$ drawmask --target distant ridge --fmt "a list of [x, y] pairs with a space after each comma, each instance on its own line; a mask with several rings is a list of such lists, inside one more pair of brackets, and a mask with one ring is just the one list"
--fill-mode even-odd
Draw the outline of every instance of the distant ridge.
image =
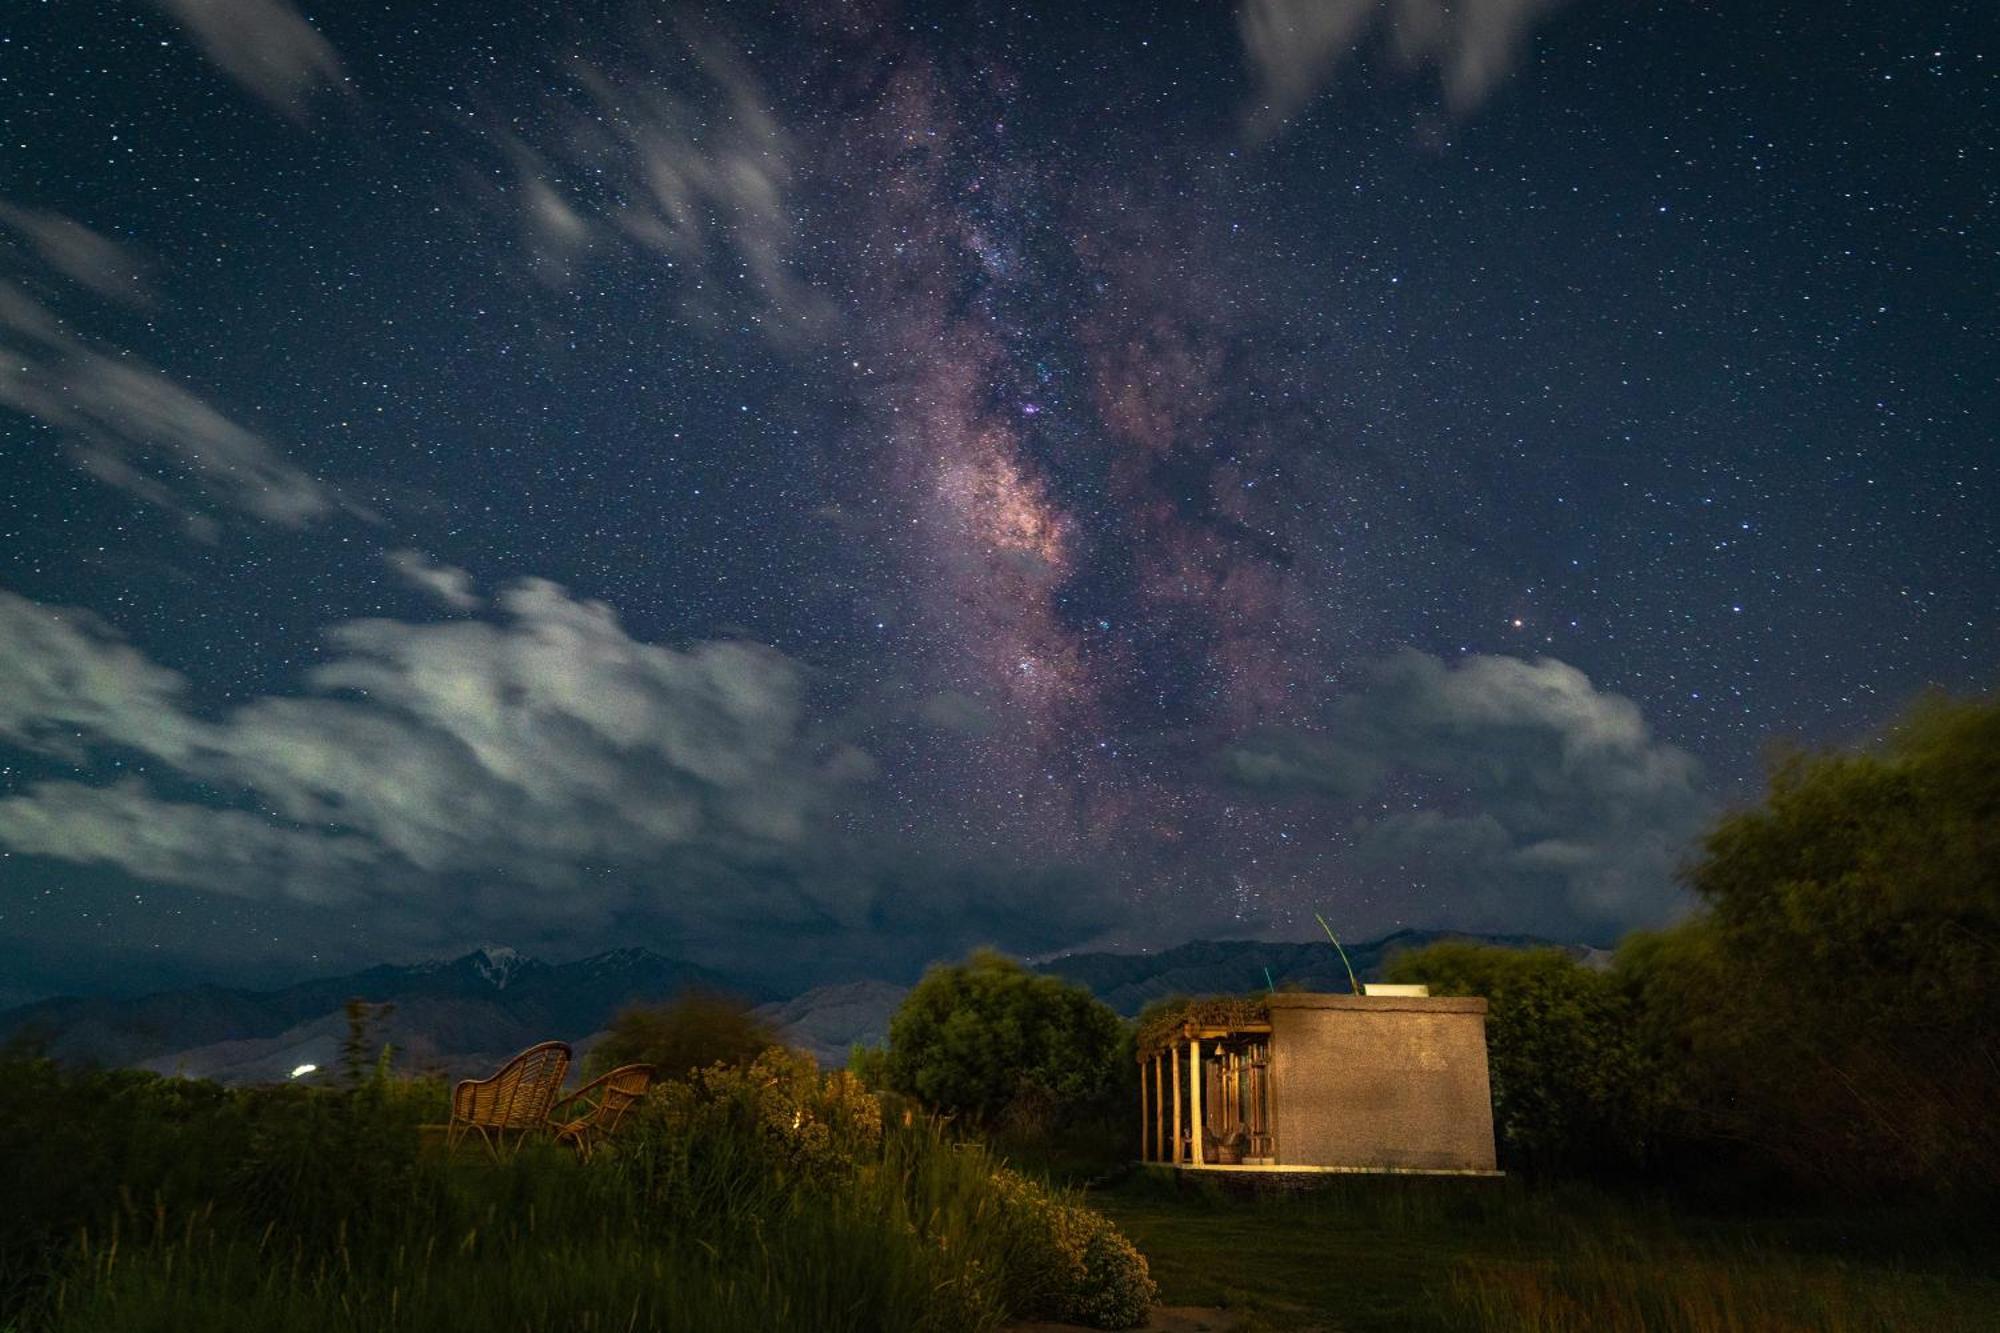
[[[1151, 1001], [1178, 994], [1261, 992], [1268, 984], [1337, 992], [1348, 990], [1348, 975], [1334, 948], [1325, 942], [1197, 941], [1154, 953], [1086, 952], [1042, 962], [1037, 970], [1085, 986], [1116, 1011], [1130, 1018]], [[843, 1064], [852, 1045], [881, 1045], [886, 1041], [890, 1020], [909, 988], [881, 982], [862, 982], [816, 988], [781, 1004], [768, 1004], [758, 1011], [794, 1046], [813, 1052], [823, 1065]], [[1510, 947], [1560, 947], [1579, 960], [1595, 962], [1602, 952], [1586, 946], [1562, 945], [1532, 936], [1406, 930], [1346, 948], [1356, 973], [1363, 981], [1380, 979], [1382, 967], [1393, 954], [1442, 940], [1460, 940]]]
[[[385, 965], [266, 992], [206, 985], [137, 997], [49, 999], [0, 1012], [0, 1041], [27, 1038], [63, 1061], [143, 1068], [238, 1083], [280, 1080], [301, 1064], [333, 1070], [346, 1032], [345, 1003], [354, 997], [395, 1006], [372, 1036], [396, 1046], [402, 1066], [455, 1075], [489, 1070], [508, 1055], [535, 1041], [553, 1037], [586, 1044], [626, 1004], [664, 1000], [692, 987], [738, 994], [751, 1001], [770, 999], [722, 974], [640, 948], [625, 948], [554, 965], [496, 945], [455, 957], [405, 966]], [[1128, 1018], [1152, 1001], [1174, 995], [1263, 991], [1267, 984], [1344, 993], [1348, 974], [1333, 946], [1323, 941], [1200, 940], [1154, 953], [1079, 952], [1044, 962], [1038, 970], [1082, 985]], [[843, 1065], [853, 1044], [880, 1045], [908, 987], [880, 980], [861, 980], [820, 987], [757, 1009], [785, 1040], [829, 1066]], [[1550, 946], [1553, 942], [1530, 936], [1406, 930], [1346, 948], [1359, 978], [1376, 980], [1393, 954], [1442, 940], [1462, 940], [1513, 947]], [[1559, 945], [1573, 956], [1595, 962], [1602, 953], [1583, 946]]]
[[712, 971], [639, 948], [622, 949], [554, 965], [491, 945], [461, 956], [404, 966], [382, 965], [349, 975], [317, 979], [268, 992], [206, 985], [130, 998], [62, 998], [39, 1001], [0, 1013], [0, 1040], [24, 1038], [38, 1041], [58, 1059], [115, 1066], [137, 1066], [239, 1082], [283, 1076], [300, 1063], [330, 1064], [346, 1031], [345, 1004], [352, 997], [395, 1006], [376, 1036], [399, 1047], [408, 1062], [456, 1071], [547, 1037], [577, 1038], [601, 1029], [617, 1009], [630, 1002], [664, 999], [690, 987], [739, 990], [732, 982]]
[[[1153, 953], [1075, 953], [1044, 962], [1038, 970], [1084, 985], [1119, 1014], [1134, 1016], [1148, 1003], [1174, 995], [1220, 994], [1261, 991], [1272, 985], [1341, 993], [1350, 989], [1347, 969], [1333, 945], [1325, 941], [1201, 941]], [[1347, 956], [1359, 980], [1379, 980], [1383, 966], [1393, 955], [1446, 939], [1518, 948], [1559, 946], [1582, 961], [1596, 956], [1596, 950], [1525, 935], [1500, 935], [1465, 932], [1402, 930], [1376, 940], [1345, 944]]]

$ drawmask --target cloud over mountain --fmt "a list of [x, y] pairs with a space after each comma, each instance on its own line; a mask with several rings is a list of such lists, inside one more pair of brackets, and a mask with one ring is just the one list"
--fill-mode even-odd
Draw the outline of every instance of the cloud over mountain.
[[501, 593], [501, 623], [352, 621], [328, 630], [329, 659], [309, 673], [305, 695], [257, 698], [214, 720], [190, 711], [180, 677], [148, 661], [98, 618], [0, 593], [0, 667], [23, 685], [0, 704], [0, 737], [73, 760], [104, 746], [144, 752], [179, 785], [199, 784], [213, 799], [176, 799], [135, 778], [106, 788], [46, 781], [0, 803], [0, 842], [40, 855], [117, 865], [138, 877], [228, 893], [319, 901], [443, 892], [462, 894], [466, 911], [604, 912], [607, 876], [629, 894], [658, 893], [665, 914], [710, 914], [682, 885], [786, 855], [805, 841], [828, 802], [866, 766], [857, 752], [816, 743], [804, 713], [804, 671], [798, 663], [752, 643], [701, 643], [682, 651], [633, 641], [609, 609], [539, 580], [521, 580]]
[[[1273, 793], [1320, 797], [1352, 811], [1355, 853], [1363, 864], [1424, 876], [1445, 886], [1470, 918], [1503, 903], [1514, 920], [1565, 921], [1600, 926], [1659, 918], [1677, 905], [1672, 872], [1711, 809], [1696, 759], [1654, 736], [1633, 701], [1598, 689], [1581, 671], [1558, 660], [1472, 655], [1454, 662], [1407, 650], [1376, 664], [1359, 688], [1338, 698], [1313, 730], [1266, 731], [1245, 738], [1225, 755], [1226, 772], [1239, 784]], [[1394, 811], [1378, 798], [1392, 787], [1405, 798]]]
[[1107, 921], [1106, 897], [1060, 867], [981, 869], [891, 840], [848, 837], [836, 819], [873, 775], [874, 760], [814, 721], [805, 666], [751, 641], [704, 642], [677, 649], [632, 639], [611, 609], [542, 580], [521, 579], [497, 595], [497, 618], [421, 623], [366, 618], [326, 629], [327, 652], [296, 694], [257, 696], [215, 717], [196, 709], [183, 678], [146, 657], [97, 616], [0, 592], [0, 674], [22, 685], [0, 699], [0, 740], [100, 773], [104, 754], [143, 755], [144, 778], [29, 781], [0, 802], [0, 846], [33, 857], [116, 868], [137, 881], [305, 910], [336, 909], [363, 923], [377, 957], [483, 935], [551, 941], [579, 949], [637, 935], [745, 971], [835, 963], [898, 971], [985, 940], [1043, 950], [1087, 936]]

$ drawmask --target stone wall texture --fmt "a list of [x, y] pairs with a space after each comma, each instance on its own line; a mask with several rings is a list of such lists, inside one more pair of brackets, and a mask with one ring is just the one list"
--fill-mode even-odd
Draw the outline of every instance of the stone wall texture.
[[1477, 998], [1418, 998], [1279, 993], [1271, 996], [1273, 1112], [1276, 1160], [1283, 1165], [1489, 1170], [1495, 1168], [1495, 1148], [1484, 1023], [1487, 1003]]

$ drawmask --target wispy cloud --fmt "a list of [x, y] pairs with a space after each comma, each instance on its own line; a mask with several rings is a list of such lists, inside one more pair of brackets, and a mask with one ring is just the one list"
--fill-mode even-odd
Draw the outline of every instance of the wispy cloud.
[[182, 25], [210, 60], [244, 88], [287, 117], [300, 123], [307, 119], [313, 97], [323, 90], [346, 88], [345, 68], [331, 44], [284, 0], [152, 0], [155, 4]]
[[[62, 433], [76, 462], [99, 480], [181, 514], [195, 535], [212, 540], [219, 532], [217, 509], [291, 528], [301, 528], [343, 507], [332, 491], [287, 460], [278, 448], [135, 355], [90, 339], [27, 284], [48, 287], [48, 274], [23, 272], [14, 280], [0, 275], [0, 403]], [[0, 205], [0, 220], [24, 234], [44, 267], [102, 294], [133, 295], [135, 266], [123, 250], [68, 218]]]
[[1449, 107], [1461, 114], [1477, 106], [1516, 63], [1535, 25], [1565, 0], [1243, 0], [1238, 16], [1242, 40], [1257, 86], [1256, 100], [1245, 115], [1252, 134], [1267, 136], [1309, 103], [1378, 29], [1391, 56], [1406, 67], [1436, 66]]
[[399, 549], [385, 553], [384, 560], [408, 585], [432, 596], [454, 610], [467, 611], [479, 609], [485, 602], [475, 591], [470, 574], [462, 568], [434, 563], [421, 552], [409, 549]]
[[146, 279], [146, 266], [133, 252], [75, 220], [52, 212], [25, 209], [0, 201], [0, 225], [22, 237], [46, 266], [107, 299], [134, 306], [148, 305], [153, 297]]
[[685, 27], [674, 40], [638, 43], [639, 57], [614, 63], [574, 56], [562, 66], [571, 90], [541, 113], [554, 129], [531, 140], [511, 131], [491, 131], [514, 184], [502, 195], [541, 281], [565, 286], [586, 253], [640, 255], [663, 261], [678, 277], [673, 286], [685, 315], [707, 322], [748, 320], [775, 341], [792, 341], [821, 326], [832, 306], [798, 272], [801, 226], [797, 201], [800, 149], [779, 119], [755, 69], [717, 32]]

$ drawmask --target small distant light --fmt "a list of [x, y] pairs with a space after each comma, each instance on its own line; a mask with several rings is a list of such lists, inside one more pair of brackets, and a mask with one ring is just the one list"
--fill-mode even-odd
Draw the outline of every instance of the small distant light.
[[296, 1067], [291, 1071], [290, 1078], [295, 1079], [316, 1072], [318, 1068], [317, 1064], [307, 1063]]

